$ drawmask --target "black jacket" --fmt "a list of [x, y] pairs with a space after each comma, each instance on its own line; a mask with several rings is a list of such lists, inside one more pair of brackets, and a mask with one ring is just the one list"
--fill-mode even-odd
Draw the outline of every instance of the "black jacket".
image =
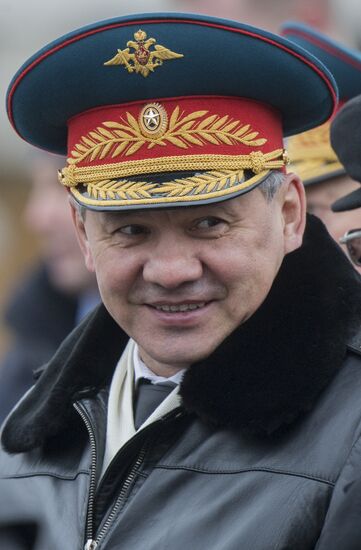
[[358, 345], [361, 311], [360, 278], [315, 219], [309, 226], [303, 248], [286, 257], [268, 297], [255, 315], [231, 334], [208, 359], [194, 365], [187, 371], [181, 388], [182, 406], [136, 435], [114, 458], [100, 484], [98, 479], [104, 450], [108, 388], [115, 365], [128, 339], [102, 306], [70, 335], [46, 369], [37, 384], [12, 413], [2, 431], [3, 451], [0, 456], [0, 535], [9, 537], [14, 530], [26, 540], [27, 548], [39, 550], [82, 549], [86, 539], [98, 539], [97, 549], [161, 550], [165, 549], [266, 550], [308, 550], [316, 547], [330, 504], [337, 498], [339, 480], [345, 475], [354, 446], [360, 445], [361, 425], [361, 360]]

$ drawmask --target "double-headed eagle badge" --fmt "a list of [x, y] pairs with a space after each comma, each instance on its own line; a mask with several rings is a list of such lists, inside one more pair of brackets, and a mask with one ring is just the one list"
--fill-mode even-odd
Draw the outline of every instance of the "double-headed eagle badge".
[[[183, 57], [183, 55], [176, 53], [161, 45], [156, 45], [156, 40], [152, 38], [147, 39], [147, 33], [140, 29], [134, 34], [135, 41], [131, 40], [127, 42], [127, 48], [123, 50], [118, 49], [117, 55], [103, 64], [107, 66], [112, 65], [123, 65], [130, 74], [134, 72], [146, 77], [158, 67], [162, 65], [164, 60], [174, 59]], [[154, 45], [154, 50], [150, 52], [150, 47]], [[134, 53], [130, 53], [130, 48], [134, 48]]]

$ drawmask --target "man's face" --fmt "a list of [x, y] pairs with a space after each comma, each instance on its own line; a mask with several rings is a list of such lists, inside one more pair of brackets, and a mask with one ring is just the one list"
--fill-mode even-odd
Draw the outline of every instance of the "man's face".
[[[346, 175], [312, 185], [306, 187], [307, 207], [308, 212], [312, 213], [320, 218], [326, 226], [330, 234], [338, 244], [340, 239], [349, 229], [360, 227], [360, 209], [342, 212], [333, 212], [330, 207], [336, 200], [359, 188], [359, 184], [352, 180]], [[342, 246], [343, 251], [346, 253], [346, 248]], [[361, 268], [356, 269], [361, 273]]]
[[209, 355], [238, 325], [244, 322], [256, 311], [267, 295], [285, 254], [301, 245], [304, 222], [300, 196], [303, 187], [286, 182], [269, 203], [258, 189], [240, 197], [217, 204], [195, 207], [115, 213], [87, 212], [84, 223], [73, 213], [88, 268], [95, 271], [103, 301], [109, 312], [126, 333], [138, 343], [143, 360], [152, 368], [156, 364], [182, 368]]

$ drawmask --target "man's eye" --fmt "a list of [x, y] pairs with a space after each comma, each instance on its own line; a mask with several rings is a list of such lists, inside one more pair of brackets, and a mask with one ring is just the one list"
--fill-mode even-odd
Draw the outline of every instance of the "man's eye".
[[118, 228], [116, 232], [119, 233], [132, 236], [147, 234], [147, 229], [143, 226], [134, 224], [131, 224]]
[[221, 219], [214, 217], [208, 217], [201, 220], [199, 220], [195, 226], [196, 229], [207, 229], [212, 228], [223, 223]]

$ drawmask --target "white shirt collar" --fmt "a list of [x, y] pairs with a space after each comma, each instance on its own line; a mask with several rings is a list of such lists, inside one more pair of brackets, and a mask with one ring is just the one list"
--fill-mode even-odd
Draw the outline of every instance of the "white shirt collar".
[[[136, 434], [133, 416], [133, 404], [135, 369], [134, 367], [136, 362], [133, 358], [138, 357], [137, 347], [134, 341], [130, 339], [118, 362], [111, 382], [109, 395], [107, 417], [106, 445], [102, 472], [104, 473], [107, 467], [120, 448]], [[148, 418], [138, 431], [161, 418], [180, 405], [180, 398], [178, 394], [179, 386], [177, 386], [164, 400]], [[150, 371], [151, 375], [157, 377]], [[159, 377], [163, 381], [163, 377]]]
[[136, 343], [133, 349], [134, 380], [136, 385], [139, 378], [145, 378], [149, 380], [154, 384], [162, 383], [171, 381], [178, 385], [180, 384], [185, 373], [186, 369], [182, 369], [172, 376], [168, 377], [159, 376], [153, 373], [145, 364], [141, 359], [139, 353], [139, 348]]

